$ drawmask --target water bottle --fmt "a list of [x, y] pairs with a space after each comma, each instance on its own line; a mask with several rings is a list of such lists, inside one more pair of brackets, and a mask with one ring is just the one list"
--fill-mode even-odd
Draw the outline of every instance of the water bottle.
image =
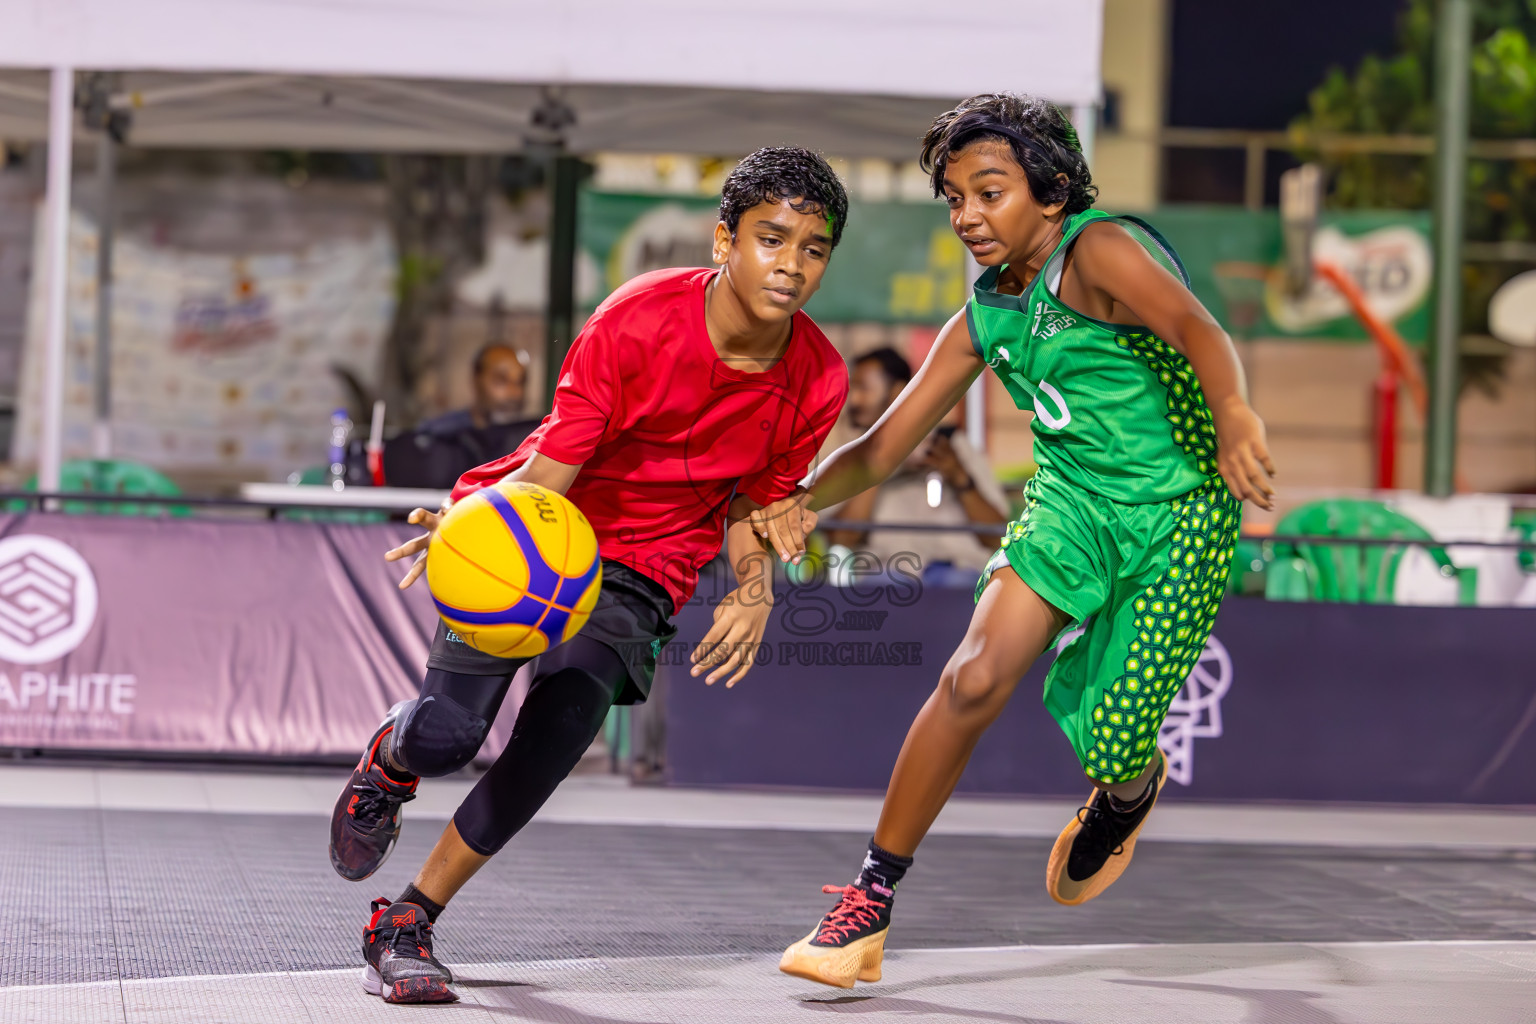
[[329, 472], [328, 477], [331, 488], [336, 491], [345, 489], [346, 461], [346, 450], [351, 430], [353, 426], [346, 409], [336, 409], [331, 416]]

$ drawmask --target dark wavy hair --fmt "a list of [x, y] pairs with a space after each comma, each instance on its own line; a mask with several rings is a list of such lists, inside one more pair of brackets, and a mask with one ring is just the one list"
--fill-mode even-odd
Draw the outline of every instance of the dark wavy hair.
[[792, 208], [801, 213], [822, 213], [831, 220], [832, 247], [837, 247], [848, 216], [848, 198], [843, 184], [826, 160], [816, 153], [797, 147], [765, 147], [751, 154], [739, 162], [723, 184], [719, 216], [734, 237], [743, 214], [759, 204], [789, 201]]
[[1057, 106], [1035, 97], [1010, 93], [975, 95], [937, 117], [923, 138], [920, 165], [930, 173], [935, 197], [943, 196], [943, 177], [948, 159], [976, 141], [991, 140], [1007, 144], [1026, 176], [1033, 197], [1044, 206], [1063, 203], [1066, 214], [1076, 214], [1093, 206], [1098, 194], [1080, 147], [1079, 136], [1067, 116]]

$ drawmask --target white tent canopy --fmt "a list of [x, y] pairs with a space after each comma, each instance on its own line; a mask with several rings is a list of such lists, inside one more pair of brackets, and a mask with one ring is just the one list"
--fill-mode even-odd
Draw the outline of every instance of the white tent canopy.
[[127, 72], [116, 105], [134, 111], [133, 144], [142, 146], [313, 147], [359, 150], [502, 151], [521, 147], [547, 91], [554, 89], [576, 117], [566, 138], [574, 150], [665, 150], [727, 155], [792, 141], [847, 156], [910, 157], [915, 139], [943, 102], [1002, 88], [1042, 95], [1069, 107], [1098, 102], [1102, 8], [1096, 0], [1017, 0], [995, 24], [946, 16], [930, 3], [910, 0], [793, 0], [768, 7], [711, 0], [220, 0], [0, 0], [0, 138], [46, 138], [46, 71], [55, 67]]
[[613, 85], [955, 98], [1001, 88], [1037, 93], [1069, 106], [1098, 100], [1102, 5], [1096, 0], [1015, 0], [989, 21], [923, 0], [788, 0], [768, 6], [707, 0], [209, 0], [6, 0], [0, 4], [0, 67], [45, 69], [60, 66], [99, 70], [377, 77], [559, 85]]
[[[1009, 90], [1038, 94], [1082, 112], [1099, 101], [1102, 0], [1015, 0], [988, 21], [922, 0], [787, 0], [768, 6], [704, 0], [201, 0], [0, 0], [0, 138], [49, 140], [47, 365], [40, 489], [57, 489], [64, 341], [64, 250], [72, 137], [81, 130], [73, 108], [74, 71], [122, 73], [110, 105], [132, 114], [127, 139], [136, 146], [510, 153], [532, 142], [559, 140], [572, 151], [625, 150], [736, 155], [767, 144], [800, 144], [845, 157], [910, 159], [923, 128], [944, 104], [977, 92]], [[564, 108], [555, 125], [535, 113]]]
[[[764, 145], [801, 145], [839, 156], [910, 160], [916, 156], [917, 141], [935, 114], [966, 92], [940, 98], [850, 95], [658, 86], [561, 86], [389, 78], [326, 78], [318, 76], [133, 72], [125, 73], [113, 102], [132, 115], [127, 141], [136, 147], [291, 149], [368, 152], [515, 152], [548, 133], [534, 122], [534, 112], [553, 102], [567, 107], [575, 119], [560, 134], [571, 151], [687, 152], [722, 156], [742, 155]], [[47, 136], [48, 73], [0, 70], [0, 139], [43, 141]]]

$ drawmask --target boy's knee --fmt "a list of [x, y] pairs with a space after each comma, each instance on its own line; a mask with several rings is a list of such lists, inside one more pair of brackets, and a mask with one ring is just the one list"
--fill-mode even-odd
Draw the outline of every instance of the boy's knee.
[[418, 776], [435, 777], [450, 774], [468, 765], [477, 753], [489, 730], [489, 722], [449, 697], [435, 694], [416, 701], [399, 718], [391, 748], [392, 757], [400, 766]]

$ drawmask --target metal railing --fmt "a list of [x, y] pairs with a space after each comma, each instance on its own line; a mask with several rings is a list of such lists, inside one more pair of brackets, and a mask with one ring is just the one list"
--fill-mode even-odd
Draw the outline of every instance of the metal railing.
[[[170, 517], [174, 508], [221, 510], [237, 513], [248, 513], [247, 517], [274, 517], [283, 511], [301, 511], [309, 513], [333, 512], [381, 512], [390, 515], [405, 515], [418, 506], [415, 502], [404, 502], [398, 505], [328, 503], [321, 505], [300, 501], [288, 502], [255, 501], [236, 497], [181, 496], [130, 494], [108, 494], [100, 492], [65, 492], [43, 493], [31, 491], [0, 491], [0, 511], [19, 511], [59, 513], [63, 505], [139, 506], [161, 510], [154, 514], [142, 514], [142, 518]], [[25, 505], [23, 509], [12, 508], [17, 504]]]
[[[1267, 156], [1271, 152], [1294, 153], [1309, 150], [1328, 155], [1397, 155], [1430, 157], [1435, 151], [1435, 139], [1431, 135], [1324, 133], [1181, 127], [1165, 127], [1154, 134], [1123, 133], [1117, 137], [1138, 141], [1154, 141], [1160, 148], [1238, 150], [1244, 151], [1244, 206], [1255, 211], [1264, 207]], [[1536, 138], [1470, 140], [1468, 154], [1471, 158], [1497, 160], [1536, 160]], [[1529, 259], [1536, 263], [1536, 243], [1469, 243], [1464, 247], [1468, 259]]]
[[[1491, 541], [1472, 539], [1460, 540], [1331, 536], [1321, 536], [1252, 532], [1239, 535], [1241, 541], [1322, 545], [1438, 548], [1455, 547], [1506, 549], [1536, 552], [1536, 541]], [[970, 533], [982, 538], [1000, 536], [1004, 528], [993, 524], [967, 524], [959, 525], [920, 523], [882, 522], [877, 523], [851, 520], [821, 519], [816, 527], [820, 530], [930, 532], [959, 532]]]
[[[58, 514], [79, 514], [61, 509], [62, 505], [139, 506], [160, 510], [140, 518], [171, 518], [174, 507], [247, 514], [239, 518], [275, 518], [284, 511], [312, 513], [339, 512], [379, 512], [402, 517], [418, 506], [409, 502], [396, 507], [381, 507], [375, 504], [329, 504], [321, 506], [299, 502], [289, 503], [261, 501], [226, 497], [105, 494], [97, 492], [45, 493], [26, 491], [0, 491], [0, 511]], [[1424, 539], [1317, 536], [1254, 532], [1240, 534], [1243, 541], [1300, 544], [1399, 547], [1456, 547], [1505, 549], [1536, 552], [1536, 541], [1491, 541], [1476, 539]], [[1001, 536], [1006, 524], [939, 524], [919, 522], [849, 520], [823, 517], [818, 522], [818, 530], [891, 531], [926, 533], [967, 533], [983, 538]]]

